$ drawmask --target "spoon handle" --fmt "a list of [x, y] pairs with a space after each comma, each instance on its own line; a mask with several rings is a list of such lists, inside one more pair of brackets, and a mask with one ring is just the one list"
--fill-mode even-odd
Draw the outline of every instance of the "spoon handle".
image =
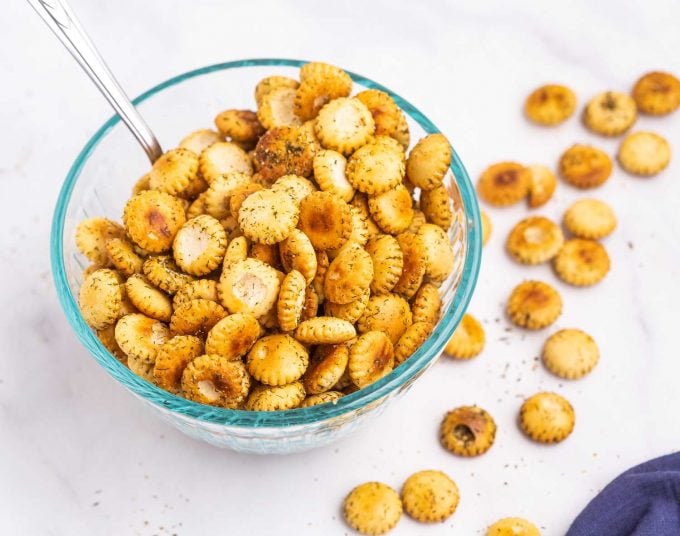
[[145, 121], [131, 102], [111, 72], [82, 27], [66, 0], [27, 0], [87, 74], [114, 109], [144, 149], [148, 157], [152, 163], [162, 155], [162, 150], [157, 139]]

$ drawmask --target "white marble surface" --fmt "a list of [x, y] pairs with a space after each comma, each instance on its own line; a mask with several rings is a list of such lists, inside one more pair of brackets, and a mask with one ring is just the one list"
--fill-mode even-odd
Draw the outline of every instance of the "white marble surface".
[[[595, 195], [609, 201], [620, 217], [620, 227], [605, 243], [614, 263], [611, 273], [598, 287], [578, 291], [558, 282], [548, 267], [522, 268], [508, 260], [501, 245], [510, 226], [527, 212], [524, 207], [490, 211], [495, 227], [470, 311], [484, 320], [489, 343], [483, 355], [468, 363], [442, 361], [372, 427], [328, 448], [292, 456], [264, 458], [227, 453], [190, 440], [159, 421], [102, 371], [75, 339], [57, 303], [49, 268], [48, 237], [51, 214], [62, 178], [84, 142], [112, 112], [24, 2], [10, 2], [0, 18], [0, 148], [0, 178], [3, 200], [0, 258], [0, 533], [5, 534], [239, 534], [341, 534], [348, 531], [338, 515], [344, 493], [359, 482], [376, 479], [398, 487], [412, 471], [430, 467], [445, 470], [459, 483], [462, 497], [458, 512], [444, 524], [426, 528], [404, 518], [395, 534], [477, 534], [498, 517], [518, 514], [536, 521], [547, 535], [562, 534], [578, 511], [615, 475], [631, 465], [678, 448], [680, 433], [677, 390], [680, 362], [677, 353], [680, 266], [679, 159], [659, 177], [648, 181], [631, 177], [619, 170]], [[421, 107], [451, 139], [474, 177], [493, 160], [509, 159], [553, 165], [563, 148], [576, 141], [593, 142], [613, 153], [618, 141], [594, 138], [574, 120], [550, 132], [526, 124], [519, 110], [524, 95], [540, 82], [556, 80], [570, 84], [582, 101], [600, 89], [628, 89], [640, 73], [656, 67], [680, 71], [679, 3], [665, 2], [432, 2], [418, 8], [415, 2], [214, 2], [73, 0], [73, 5], [129, 94], [136, 94], [167, 77], [201, 65], [245, 57], [277, 56], [324, 59], [379, 80]], [[525, 277], [543, 277], [562, 291], [566, 309], [555, 327], [576, 326], [591, 332], [600, 345], [603, 359], [591, 376], [579, 382], [563, 382], [548, 374], [535, 360], [547, 333], [508, 332], [501, 306], [512, 286]], [[545, 448], [528, 442], [516, 428], [515, 417], [522, 398], [540, 389], [558, 390], [573, 402], [578, 420], [574, 435], [561, 445]], [[440, 415], [459, 404], [479, 403], [495, 416], [499, 429], [496, 446], [480, 459], [466, 460], [450, 456], [436, 442]], [[665, 119], [642, 118], [637, 127], [657, 130], [680, 147], [680, 113]], [[580, 193], [562, 184], [552, 202], [539, 213], [557, 218]]]

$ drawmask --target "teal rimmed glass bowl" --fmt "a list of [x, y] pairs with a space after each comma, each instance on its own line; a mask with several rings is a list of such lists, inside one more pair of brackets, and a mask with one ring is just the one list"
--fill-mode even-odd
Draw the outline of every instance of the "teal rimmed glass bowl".
[[[466, 309], [478, 276], [481, 252], [481, 232], [478, 206], [469, 177], [455, 150], [445, 183], [452, 201], [454, 221], [449, 235], [456, 255], [454, 271], [441, 288], [443, 306], [441, 318], [433, 333], [411, 358], [378, 382], [340, 399], [337, 403], [277, 412], [252, 412], [217, 408], [192, 402], [164, 391], [137, 376], [112, 356], [86, 324], [79, 311], [76, 298], [82, 279], [82, 271], [88, 263], [75, 248], [74, 233], [76, 224], [86, 217], [103, 216], [119, 221], [133, 183], [148, 170], [148, 160], [116, 115], [108, 120], [86, 144], [69, 171], [56, 205], [51, 234], [51, 264], [58, 296], [69, 322], [82, 343], [105, 370], [162, 418], [186, 434], [214, 445], [244, 452], [265, 453], [288, 453], [323, 445], [344, 436], [384, 410], [389, 401], [403, 394], [424, 371], [435, 362]], [[267, 75], [280, 74], [296, 78], [303, 61], [282, 59], [255, 59], [216, 64], [184, 73], [159, 84], [133, 100], [166, 149], [175, 146], [184, 135], [199, 128], [209, 128], [216, 113], [226, 108], [253, 108], [253, 87]], [[375, 88], [388, 92], [407, 115], [413, 141], [439, 130], [418, 109], [385, 87], [362, 76], [350, 73], [356, 89]]]

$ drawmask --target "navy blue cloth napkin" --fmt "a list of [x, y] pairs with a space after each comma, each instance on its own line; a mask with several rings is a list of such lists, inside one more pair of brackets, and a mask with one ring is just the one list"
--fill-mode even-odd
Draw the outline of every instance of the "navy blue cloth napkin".
[[680, 536], [680, 452], [651, 460], [626, 471], [605, 487], [587, 506], [575, 520], [568, 531], [567, 536]]

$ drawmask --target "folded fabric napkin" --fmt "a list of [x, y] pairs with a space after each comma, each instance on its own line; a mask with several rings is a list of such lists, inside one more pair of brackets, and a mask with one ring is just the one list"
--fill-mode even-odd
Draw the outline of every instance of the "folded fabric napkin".
[[680, 452], [651, 460], [626, 471], [609, 484], [590, 502], [573, 523], [566, 536], [680, 536]]

